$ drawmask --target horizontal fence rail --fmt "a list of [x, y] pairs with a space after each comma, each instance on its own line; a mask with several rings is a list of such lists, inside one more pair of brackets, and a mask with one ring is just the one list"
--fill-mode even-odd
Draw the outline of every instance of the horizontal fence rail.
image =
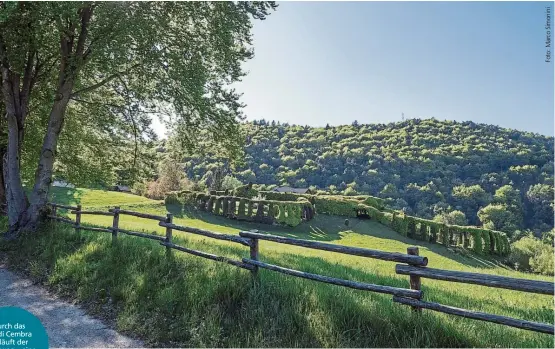
[[118, 232], [121, 233], [128, 235], [141, 237], [149, 239], [161, 241], [165, 241], [165, 237], [157, 235], [144, 233], [126, 230], [122, 229], [118, 229]]
[[[141, 218], [156, 220], [161, 221], [165, 221], [167, 217], [149, 214], [141, 213], [133, 211], [122, 210], [118, 210], [119, 214], [129, 215]], [[109, 212], [114, 212], [117, 210], [115, 209], [109, 209]]]
[[68, 218], [61, 217], [50, 215], [48, 217], [54, 220], [63, 222], [73, 224], [75, 224], [76, 223], [72, 220]]
[[394, 296], [392, 301], [399, 303], [416, 307], [423, 308], [458, 316], [490, 322], [528, 330], [550, 334], [554, 334], [554, 325], [535, 322], [511, 318], [509, 317], [491, 314], [453, 307], [444, 305], [437, 303], [429, 302], [408, 298]]
[[474, 284], [485, 286], [543, 294], [554, 295], [554, 283], [542, 281], [514, 278], [485, 274], [443, 270], [439, 269], [417, 267], [399, 264], [396, 267], [396, 274], [408, 275], [439, 280], [455, 282]]
[[387, 286], [364, 283], [341, 279], [304, 272], [261, 262], [259, 261], [243, 258], [243, 262], [266, 269], [298, 277], [336, 285], [343, 286], [350, 288], [375, 292], [400, 296], [420, 298], [422, 295], [422, 291]]
[[[76, 232], [83, 230], [112, 233], [112, 243], [117, 241], [118, 233], [159, 241], [161, 246], [165, 246], [167, 253], [175, 250], [249, 270], [256, 279], [259, 268], [281, 273], [292, 276], [355, 289], [393, 295], [393, 301], [400, 304], [407, 305], [417, 312], [425, 309], [468, 318], [554, 335], [554, 325], [529, 321], [464, 309], [422, 300], [421, 278], [426, 278], [451, 282], [463, 283], [521, 291], [530, 293], [554, 295], [554, 283], [543, 281], [513, 278], [493, 275], [427, 268], [428, 258], [419, 255], [418, 247], [409, 247], [406, 254], [339, 245], [258, 233], [258, 231], [241, 231], [239, 236], [212, 232], [206, 230], [174, 224], [172, 214], [161, 216], [125, 210], [118, 207], [105, 211], [82, 210], [81, 205], [73, 206], [50, 203], [53, 212], [48, 217], [53, 220], [70, 224], [75, 227]], [[396, 274], [409, 276], [410, 289], [352, 281], [291, 269], [259, 261], [259, 239], [278, 243], [303, 247], [400, 263], [395, 266]], [[249, 257], [238, 260], [188, 248], [173, 243], [173, 230], [240, 244], [249, 248]], [[127, 215], [159, 221], [159, 226], [166, 228], [165, 236], [132, 231], [119, 228], [119, 215]], [[81, 218], [83, 214], [113, 216], [113, 223], [111, 228], [85, 226], [81, 225]], [[70, 210], [70, 214], [75, 214], [75, 221], [65, 217], [57, 216], [57, 208]]]
[[50, 203], [51, 206], [53, 207], [65, 209], [72, 210], [77, 210], [80, 208], [76, 206], [63, 205], [63, 204]]
[[114, 214], [113, 212], [95, 211], [83, 211], [73, 210], [69, 212], [72, 214], [78, 214], [76, 213], [91, 215], [101, 215], [110, 216], [114, 216]]
[[428, 261], [426, 257], [417, 256], [399, 253], [381, 251], [355, 247], [351, 247], [298, 239], [284, 237], [250, 232], [240, 232], [240, 236], [245, 237], [276, 242], [286, 244], [300, 246], [309, 248], [359, 256], [391, 261], [407, 263], [413, 265], [427, 265]]
[[212, 238], [221, 240], [225, 240], [235, 242], [241, 244], [245, 246], [250, 246], [250, 239], [246, 239], [236, 235], [231, 235], [216, 233], [200, 229], [188, 227], [181, 226], [170, 223], [161, 222], [159, 224], [160, 226], [170, 228], [176, 230], [194, 234]]
[[246, 263], [228, 258], [227, 257], [219, 256], [212, 254], [187, 248], [171, 243], [164, 243], [166, 242], [160, 244], [183, 252], [202, 257], [213, 260], [222, 262], [236, 266], [244, 269], [253, 270], [254, 268], [250, 265]]

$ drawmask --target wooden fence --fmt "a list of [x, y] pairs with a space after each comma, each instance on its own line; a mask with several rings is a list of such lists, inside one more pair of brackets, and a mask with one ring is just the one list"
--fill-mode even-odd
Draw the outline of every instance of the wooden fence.
[[[356, 247], [352, 247], [258, 233], [257, 231], [243, 231], [236, 235], [222, 234], [195, 228], [173, 224], [173, 216], [169, 213], [165, 216], [160, 216], [124, 210], [118, 207], [104, 211], [82, 210], [81, 205], [71, 206], [50, 203], [52, 210], [51, 219], [73, 225], [77, 231], [86, 230], [111, 233], [113, 242], [115, 242], [119, 233], [157, 240], [169, 251], [173, 249], [201, 257], [233, 265], [250, 271], [256, 278], [259, 268], [261, 268], [301, 278], [362, 290], [392, 295], [394, 302], [411, 306], [413, 310], [419, 312], [423, 309], [427, 309], [458, 316], [500, 324], [543, 333], [554, 334], [554, 325], [529, 321], [453, 307], [437, 303], [422, 301], [421, 279], [425, 278], [514, 290], [530, 293], [554, 295], [554, 283], [550, 282], [506, 277], [493, 275], [427, 268], [428, 258], [419, 255], [418, 247], [409, 247], [406, 254], [389, 252]], [[396, 265], [396, 274], [409, 276], [410, 289], [365, 283], [314, 274], [266, 263], [259, 260], [259, 244], [260, 240], [338, 253], [401, 263]], [[173, 243], [172, 239], [174, 230], [220, 240], [228, 241], [249, 247], [249, 258], [237, 260], [187, 248]], [[119, 215], [127, 215], [159, 221], [159, 225], [166, 228], [165, 237], [157, 235], [131, 231], [119, 228]], [[104, 215], [113, 217], [113, 223], [111, 228], [84, 227], [81, 223], [81, 215]], [[75, 214], [75, 221], [57, 215], [57, 208], [70, 210], [70, 214]]]

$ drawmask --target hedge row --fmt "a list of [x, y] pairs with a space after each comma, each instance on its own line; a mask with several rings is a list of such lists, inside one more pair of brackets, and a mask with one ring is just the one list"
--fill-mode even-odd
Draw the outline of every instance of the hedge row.
[[317, 213], [342, 216], [354, 217], [365, 215], [389, 227], [404, 236], [434, 243], [438, 243], [448, 246], [459, 246], [470, 249], [479, 254], [487, 254], [508, 255], [510, 248], [508, 237], [502, 232], [467, 226], [454, 226], [407, 215], [396, 211], [381, 211], [373, 206], [359, 203], [358, 199], [354, 200], [349, 197], [325, 196], [314, 196], [313, 201]]
[[[509, 254], [510, 250], [509, 240], [505, 233], [476, 227], [464, 226], [454, 226], [420, 218], [406, 215], [400, 212], [384, 208], [382, 199], [366, 196], [313, 195], [309, 194], [284, 193], [267, 191], [255, 192], [264, 196], [267, 200], [252, 200], [246, 197], [255, 194], [248, 185], [234, 190], [235, 196], [216, 196], [203, 193], [194, 193], [193, 203], [198, 206], [201, 201], [213, 196], [219, 200], [223, 198], [240, 202], [239, 211], [244, 212], [241, 205], [246, 205], [247, 217], [253, 217], [252, 204], [269, 206], [262, 211], [262, 219], [258, 211], [254, 216], [259, 217], [258, 221], [264, 221], [264, 217], [270, 217], [269, 221], [294, 226], [298, 225], [303, 220], [312, 219], [315, 213], [351, 217], [366, 216], [387, 226], [404, 236], [447, 246], [459, 246], [470, 249], [479, 254], [495, 254], [504, 256]], [[178, 197], [187, 198], [183, 191], [181, 195], [173, 194], [167, 196], [166, 202], [171, 201], [186, 204]], [[227, 210], [228, 202], [218, 204], [217, 214], [230, 215]], [[242, 199], [246, 202], [241, 204]]]
[[398, 212], [382, 212], [377, 215], [372, 213], [372, 209], [369, 213], [369, 217], [376, 216], [379, 222], [391, 228], [402, 235], [415, 239], [442, 244], [446, 246], [458, 246], [470, 249], [479, 254], [495, 254], [505, 256], [509, 254], [510, 250], [510, 245], [506, 233], [475, 227], [449, 225], [433, 221], [411, 216]]
[[177, 204], [194, 206], [201, 210], [224, 216], [229, 218], [267, 223], [276, 223], [292, 226], [297, 226], [304, 220], [309, 220], [313, 218], [314, 212], [312, 204], [306, 199], [295, 201], [259, 200], [253, 200], [242, 197], [232, 196], [218, 196], [199, 192], [184, 191], [180, 192], [173, 192], [166, 194], [165, 203], [169, 205]]

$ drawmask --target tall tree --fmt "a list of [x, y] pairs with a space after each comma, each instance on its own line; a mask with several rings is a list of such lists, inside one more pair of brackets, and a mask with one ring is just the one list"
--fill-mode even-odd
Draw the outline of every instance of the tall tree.
[[[180, 127], [184, 147], [194, 150], [200, 128], [216, 141], [236, 140], [242, 105], [239, 101], [240, 96], [230, 86], [244, 75], [240, 64], [253, 56], [251, 37], [251, 19], [264, 19], [276, 5], [272, 2], [39, 2], [20, 3], [0, 2], [0, 66], [2, 77], [2, 92], [8, 127], [7, 168], [6, 173], [8, 213], [10, 228], [7, 237], [13, 237], [23, 230], [34, 230], [44, 210], [52, 177], [59, 136], [63, 128], [68, 106], [73, 103], [96, 103], [95, 97], [110, 95], [128, 105], [135, 104], [137, 108], [170, 109]], [[32, 190], [29, 200], [23, 190], [20, 167], [20, 153], [30, 108], [32, 98], [40, 99], [40, 106], [49, 106], [47, 126], [44, 133]]]

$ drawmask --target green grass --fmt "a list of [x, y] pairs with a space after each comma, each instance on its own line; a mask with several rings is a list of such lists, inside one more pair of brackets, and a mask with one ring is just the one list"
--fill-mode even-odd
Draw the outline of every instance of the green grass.
[[[50, 224], [39, 234], [25, 237], [16, 243], [0, 243], [0, 249], [6, 252], [10, 266], [23, 269], [63, 294], [87, 303], [91, 311], [105, 316], [108, 309], [119, 330], [138, 335], [154, 346], [241, 347], [553, 347], [553, 336], [427, 311], [418, 316], [405, 306], [392, 303], [390, 296], [355, 290], [296, 278], [261, 269], [259, 283], [254, 283], [248, 271], [175, 251], [169, 257], [157, 242], [130, 236], [118, 236], [118, 245], [112, 246], [110, 234], [82, 232], [77, 234], [69, 226]], [[168, 207], [175, 215], [174, 223], [225, 233], [254, 229], [273, 234], [403, 253], [409, 245], [419, 246], [421, 255], [429, 257], [429, 267], [487, 273], [539, 280], [550, 278], [508, 270], [496, 261], [453, 252], [442, 247], [405, 238], [385, 227], [372, 221], [351, 219], [349, 227], [344, 226], [344, 218], [319, 215], [314, 220], [293, 228], [243, 223], [204, 213]], [[260, 260], [304, 271], [353, 280], [409, 288], [408, 277], [394, 274], [395, 263], [260, 241]], [[553, 297], [470, 285], [422, 279], [425, 299], [449, 305], [540, 322], [553, 323]], [[239, 259], [248, 256], [248, 247], [173, 231], [175, 242], [187, 247]], [[146, 203], [138, 196], [136, 201], [124, 199], [116, 192], [97, 200], [95, 191], [86, 191], [79, 198], [85, 208], [91, 206], [126, 205], [142, 212], [165, 214], [167, 208], [154, 202]], [[120, 226], [127, 229], [151, 231], [161, 235], [165, 231], [154, 221], [121, 215]], [[102, 226], [111, 226], [111, 217], [83, 215], [82, 222]]]
[[92, 189], [83, 189], [79, 188], [75, 189], [55, 187], [52, 187], [50, 193], [51, 201], [59, 204], [72, 205], [80, 204], [84, 207], [96, 207], [109, 205], [113, 206], [122, 205], [129, 205], [152, 204], [162, 202], [160, 201], [152, 200], [145, 197], [135, 195], [127, 193]]

